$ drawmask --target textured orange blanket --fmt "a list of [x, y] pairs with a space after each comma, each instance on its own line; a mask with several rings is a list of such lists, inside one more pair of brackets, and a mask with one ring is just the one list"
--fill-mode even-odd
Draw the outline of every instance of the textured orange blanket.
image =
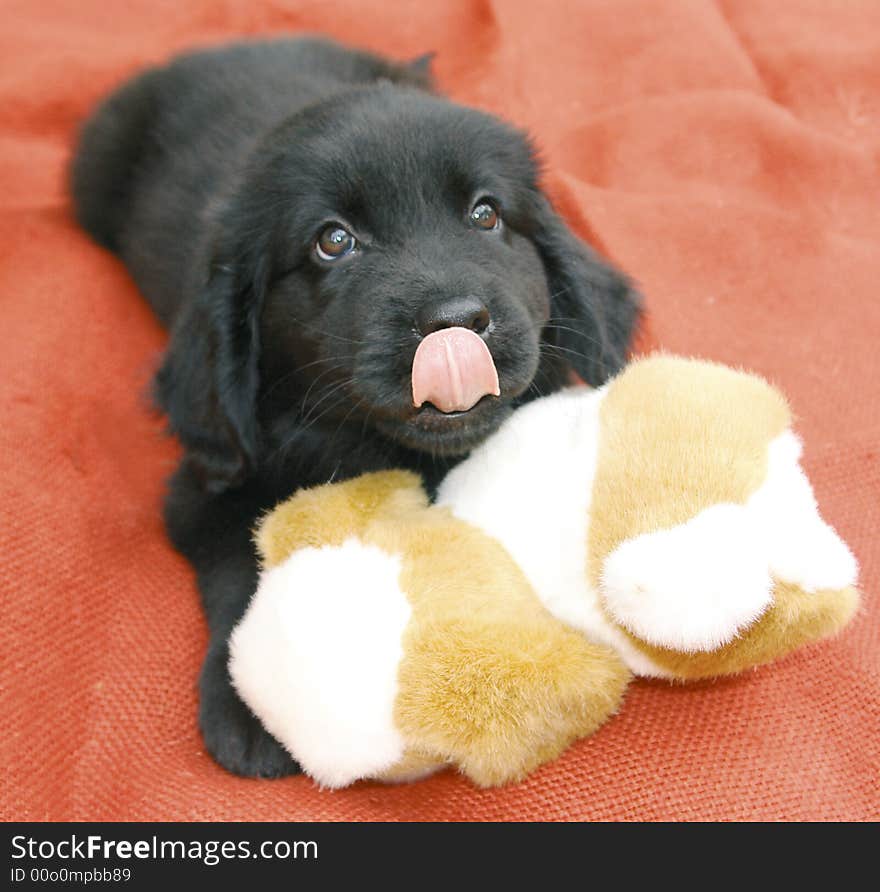
[[[0, 24], [0, 459], [0, 647], [2, 819], [296, 819], [303, 820], [880, 819], [880, 293], [880, 5], [876, 2], [724, 0], [545, 0], [402, 0], [129, 2], [8, 0]], [[203, 752], [196, 727], [196, 677], [206, 637], [191, 571], [166, 542], [158, 515], [164, 480], [177, 455], [143, 396], [165, 338], [120, 264], [88, 241], [72, 222], [63, 180], [76, 126], [102, 94], [136, 69], [192, 44], [281, 30], [318, 31], [405, 59], [434, 48], [440, 85], [452, 97], [494, 111], [531, 130], [546, 157], [548, 187], [574, 228], [635, 275], [648, 299], [650, 344], [753, 368], [790, 394], [806, 444], [805, 460], [827, 518], [852, 545], [863, 566], [863, 612], [843, 635], [744, 677], [687, 687], [634, 683], [620, 715], [520, 786], [482, 793], [450, 773], [407, 787], [364, 785], [338, 793], [321, 792], [305, 777], [259, 783], [228, 776]]]

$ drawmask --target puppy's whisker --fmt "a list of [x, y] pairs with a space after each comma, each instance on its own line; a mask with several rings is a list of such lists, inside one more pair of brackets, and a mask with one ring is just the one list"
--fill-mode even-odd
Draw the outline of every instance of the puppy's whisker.
[[574, 289], [572, 285], [568, 285], [559, 288], [551, 292], [550, 297], [551, 300], [558, 297], [571, 293]]
[[[300, 414], [308, 414], [307, 406], [310, 395], [318, 383], [329, 374], [342, 370], [341, 366], [333, 366], [319, 373], [313, 380], [306, 391], [300, 406]], [[332, 387], [332, 383], [328, 386]]]
[[278, 445], [272, 452], [269, 457], [271, 459], [283, 458], [284, 454], [289, 451], [292, 446], [319, 423], [321, 419], [334, 410], [346, 404], [349, 398], [347, 394], [333, 402], [317, 415], [309, 418], [305, 423], [301, 424], [288, 439]]
[[[320, 418], [327, 414], [328, 409], [326, 409], [316, 417], [315, 413], [318, 407], [326, 401], [331, 396], [344, 389], [352, 383], [352, 379], [348, 378], [328, 387], [318, 400], [308, 408], [307, 412], [303, 416], [302, 421], [305, 427], [312, 425]], [[347, 399], [347, 393], [340, 402], [339, 400], [331, 406], [339, 405]]]
[[[546, 392], [554, 390], [554, 383], [550, 378], [546, 370], [539, 365], [535, 377], [528, 388], [527, 393], [535, 392], [540, 397], [546, 395], [538, 383], [537, 377], [539, 374], [549, 389]], [[541, 356], [546, 355], [543, 350], [551, 345], [541, 344], [540, 347]]]
[[544, 330], [553, 330], [570, 332], [579, 338], [600, 347], [604, 346], [602, 341], [584, 330], [558, 324], [552, 321], [550, 321], [544, 325]]
[[348, 421], [352, 414], [364, 404], [364, 398], [362, 397], [353, 403], [349, 410], [340, 422], [329, 439], [332, 442], [336, 437]]
[[[328, 358], [320, 358], [290, 370], [275, 381], [272, 384], [260, 397], [261, 402], [266, 399], [283, 384], [286, 383], [296, 375], [314, 366], [331, 362], [351, 360], [354, 356], [350, 355], [348, 356], [339, 356]], [[332, 367], [335, 370], [343, 370], [342, 366], [337, 364]]]
[[527, 393], [531, 393], [533, 392], [539, 397], [543, 397], [545, 394], [538, 385], [536, 380], [533, 379], [527, 390]]
[[305, 330], [311, 333], [358, 346], [362, 346], [366, 343], [361, 339], [348, 338], [319, 328], [313, 324], [306, 321], [293, 317], [289, 317], [291, 321], [302, 327]]
[[553, 351], [569, 354], [584, 359], [590, 359], [584, 352], [576, 350], [572, 348], [566, 347], [560, 345], [547, 343], [542, 345], [542, 350]]
[[360, 440], [361, 442], [360, 452], [362, 453], [364, 447], [366, 431], [370, 416], [373, 412], [374, 406], [371, 405], [365, 415], [361, 428]]
[[551, 317], [544, 328], [557, 328], [561, 330], [568, 330], [579, 335], [582, 339], [587, 340], [598, 348], [598, 353], [592, 359], [597, 362], [603, 378], [607, 369], [606, 359], [611, 358], [616, 366], [621, 365], [625, 357], [624, 352], [615, 345], [615, 341], [609, 334], [606, 320], [603, 314], [598, 313], [593, 315], [593, 321], [598, 330], [598, 337], [593, 336], [579, 329], [573, 329], [555, 324], [563, 321], [582, 323], [582, 321], [574, 317]]

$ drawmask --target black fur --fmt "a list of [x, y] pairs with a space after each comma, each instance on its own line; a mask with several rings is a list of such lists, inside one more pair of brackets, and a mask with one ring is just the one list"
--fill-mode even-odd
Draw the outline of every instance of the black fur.
[[[70, 174], [77, 218], [98, 242], [120, 255], [172, 337], [155, 385], [157, 399], [186, 452], [171, 481], [164, 518], [174, 545], [194, 564], [212, 637], [201, 678], [200, 724], [209, 750], [227, 768], [244, 775], [277, 776], [297, 770], [291, 759], [248, 712], [229, 685], [226, 639], [254, 589], [257, 572], [250, 531], [257, 517], [298, 488], [397, 465], [422, 472], [430, 488], [518, 404], [565, 385], [570, 368], [595, 385], [622, 366], [637, 312], [637, 300], [626, 279], [572, 235], [538, 189], [534, 155], [524, 135], [489, 115], [455, 105], [431, 93], [425, 57], [402, 66], [320, 40], [276, 40], [190, 54], [135, 78], [106, 100], [84, 127]], [[422, 306], [463, 297], [485, 306], [492, 320], [484, 335], [497, 365], [503, 395], [485, 398], [467, 413], [445, 416], [428, 406], [417, 412], [411, 405], [410, 370], [420, 337], [415, 320]], [[327, 222], [343, 222], [359, 237], [360, 251], [327, 263], [313, 254], [317, 235]], [[489, 195], [501, 210], [502, 228], [485, 232], [468, 223], [476, 199]]]

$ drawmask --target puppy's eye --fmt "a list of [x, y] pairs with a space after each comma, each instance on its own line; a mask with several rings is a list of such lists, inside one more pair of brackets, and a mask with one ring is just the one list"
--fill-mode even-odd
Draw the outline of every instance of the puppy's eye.
[[315, 245], [316, 254], [323, 260], [331, 261], [351, 253], [357, 248], [358, 243], [355, 237], [346, 229], [338, 224], [330, 224], [323, 229], [319, 235]]
[[501, 221], [500, 214], [492, 201], [487, 198], [481, 198], [475, 205], [471, 211], [469, 217], [471, 224], [477, 228], [488, 231], [499, 228]]

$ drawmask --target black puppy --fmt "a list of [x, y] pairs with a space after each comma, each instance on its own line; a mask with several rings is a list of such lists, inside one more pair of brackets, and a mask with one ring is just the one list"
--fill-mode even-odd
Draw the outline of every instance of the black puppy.
[[[212, 638], [201, 675], [200, 721], [207, 748], [222, 765], [242, 775], [279, 776], [298, 768], [242, 704], [229, 683], [226, 639], [255, 589], [257, 566], [250, 533], [257, 517], [299, 488], [389, 467], [415, 468], [433, 487], [454, 463], [499, 426], [516, 405], [565, 385], [571, 368], [593, 385], [621, 368], [637, 312], [637, 300], [626, 279], [571, 235], [539, 190], [534, 155], [523, 134], [488, 115], [453, 104], [431, 93], [424, 59], [404, 66], [320, 40], [287, 39], [249, 43], [188, 55], [138, 76], [107, 99], [83, 129], [70, 174], [77, 218], [95, 239], [121, 257], [162, 321], [171, 328], [170, 344], [156, 380], [157, 400], [187, 451], [171, 482], [164, 515], [171, 540], [195, 567]], [[439, 331], [460, 341], [424, 360], [415, 359], [418, 346]], [[470, 353], [459, 368], [443, 367], [443, 351], [452, 357], [459, 346]], [[413, 391], [432, 387], [442, 396], [418, 404]], [[497, 373], [497, 392], [487, 381]]]

